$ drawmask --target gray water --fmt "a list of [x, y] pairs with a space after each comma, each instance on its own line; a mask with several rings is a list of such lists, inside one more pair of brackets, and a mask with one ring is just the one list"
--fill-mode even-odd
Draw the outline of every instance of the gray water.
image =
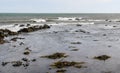
[[0, 13], [0, 24], [4, 24], [15, 23], [23, 23], [30, 22], [30, 18], [31, 19], [37, 18], [35, 19], [43, 18], [47, 18], [52, 19], [50, 18], [64, 17], [81, 17], [85, 19], [97, 19], [95, 20], [100, 19], [105, 19], [103, 20], [110, 19], [120, 19], [120, 14], [103, 14], [105, 13], [99, 14], [85, 14], [75, 13], [77, 14], [73, 13], [69, 14], [65, 13], [60, 13], [62, 14], [58, 13], [57, 14], [55, 13], [50, 13], [52, 14], [48, 13]]

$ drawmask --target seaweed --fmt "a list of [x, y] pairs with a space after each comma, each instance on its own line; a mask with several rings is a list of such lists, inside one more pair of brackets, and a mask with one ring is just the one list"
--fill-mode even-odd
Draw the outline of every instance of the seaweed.
[[67, 71], [63, 69], [62, 69], [61, 70], [57, 70], [56, 73], [63, 73]]
[[98, 56], [96, 57], [95, 55], [94, 59], [103, 60], [105, 61], [106, 60], [112, 57], [105, 55], [100, 55], [102, 56]]
[[18, 67], [22, 65], [22, 62], [20, 61], [13, 61], [12, 64], [13, 67]]
[[55, 54], [44, 56], [40, 56], [43, 58], [55, 59], [59, 59], [65, 57], [66, 57], [68, 56], [64, 54], [66, 53], [53, 53]]
[[77, 62], [71, 61], [73, 62], [65, 61], [59, 61], [57, 62], [53, 63], [55, 64], [50, 65], [55, 68], [62, 68], [69, 67], [74, 66], [72, 67], [81, 66], [82, 68], [82, 64], [86, 63], [84, 62]]
[[9, 62], [2, 62], [2, 66], [6, 66]]

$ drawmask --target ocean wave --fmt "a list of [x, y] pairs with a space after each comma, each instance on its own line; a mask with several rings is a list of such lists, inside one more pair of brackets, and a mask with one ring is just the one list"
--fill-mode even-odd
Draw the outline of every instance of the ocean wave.
[[82, 19], [81, 17], [58, 17], [58, 19], [56, 20], [61, 21], [78, 21]]
[[92, 21], [96, 22], [107, 21], [105, 20], [101, 20], [103, 19], [99, 20], [93, 19], [89, 19], [86, 21]]
[[36, 22], [46, 22], [46, 20], [41, 18], [42, 19], [30, 19], [31, 21]]

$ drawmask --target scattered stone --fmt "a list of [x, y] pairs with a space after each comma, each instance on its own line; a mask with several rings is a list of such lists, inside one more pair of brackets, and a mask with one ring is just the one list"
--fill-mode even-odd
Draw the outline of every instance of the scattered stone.
[[56, 73], [63, 73], [67, 71], [63, 69], [62, 69], [61, 70], [57, 70]]
[[71, 67], [71, 66], [75, 67], [77, 65], [81, 65], [82, 67], [82, 64], [86, 63], [84, 62], [75, 62], [63, 61], [57, 61], [59, 62], [55, 62], [54, 64], [50, 65], [55, 68], [60, 68]]
[[55, 54], [44, 56], [40, 56], [43, 58], [56, 59], [61, 59], [59, 58], [68, 57], [64, 54], [66, 53], [53, 53]]
[[103, 60], [105, 61], [106, 60], [112, 57], [106, 55], [102, 55], [100, 56], [94, 57], [94, 59]]

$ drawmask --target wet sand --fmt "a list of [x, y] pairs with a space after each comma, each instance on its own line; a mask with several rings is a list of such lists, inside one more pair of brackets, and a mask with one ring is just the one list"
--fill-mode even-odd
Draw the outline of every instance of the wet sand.
[[[0, 64], [1, 62], [0, 69], [0, 73], [46, 73], [57, 73], [56, 71], [60, 69], [51, 67], [51, 64], [58, 61], [69, 61], [82, 62], [86, 62], [82, 65], [85, 67], [79, 68], [71, 67], [67, 67], [61, 68], [66, 70], [65, 73], [119, 73], [120, 71], [119, 67], [120, 65], [120, 59], [119, 54], [120, 56], [119, 50], [120, 52], [120, 45], [119, 47], [120, 41], [120, 25], [118, 24], [114, 25], [110, 24], [111, 25], [99, 24], [90, 24], [84, 25], [86, 24], [81, 24], [81, 26], [78, 26], [78, 24], [71, 24], [67, 25], [52, 25], [50, 29], [40, 30], [33, 32], [27, 33], [23, 33], [19, 35], [11, 36], [4, 38], [10, 42], [0, 45]], [[22, 60], [23, 58], [27, 58], [29, 61], [29, 66], [25, 67], [21, 66], [17, 67], [14, 67], [12, 63], [9, 63], [3, 67], [2, 62], [7, 62], [20, 61], [25, 64], [27, 63]], [[56, 59], [42, 58], [41, 56], [51, 55], [52, 54], [58, 52], [64, 53], [69, 56], [68, 57]], [[93, 59], [97, 56], [102, 56], [100, 55], [106, 55], [110, 56], [110, 58], [106, 60]], [[17, 41], [11, 41], [9, 40], [15, 37], [19, 37], [24, 38], [26, 39], [17, 39]], [[24, 52], [26, 51], [26, 48], [29, 48], [29, 54], [26, 54], [25, 56]], [[20, 44], [21, 42], [25, 44]], [[32, 61], [34, 59], [37, 61]], [[75, 51], [73, 50], [78, 49]]]

